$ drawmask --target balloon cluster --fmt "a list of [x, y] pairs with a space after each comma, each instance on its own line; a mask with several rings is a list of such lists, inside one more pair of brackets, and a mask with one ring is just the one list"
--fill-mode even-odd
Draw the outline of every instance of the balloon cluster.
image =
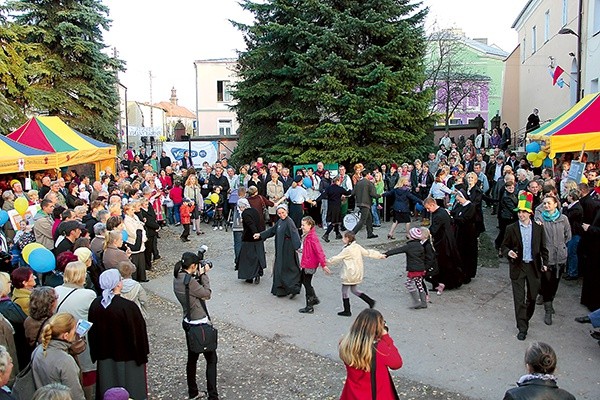
[[551, 154], [549, 145], [543, 147], [537, 142], [532, 142], [525, 146], [525, 149], [527, 153], [526, 159], [535, 167], [539, 167], [550, 168], [553, 166], [553, 162], [554, 154]]
[[27, 244], [23, 249], [22, 256], [24, 261], [35, 271], [39, 273], [45, 273], [54, 270], [56, 261], [53, 253], [42, 245], [36, 242]]

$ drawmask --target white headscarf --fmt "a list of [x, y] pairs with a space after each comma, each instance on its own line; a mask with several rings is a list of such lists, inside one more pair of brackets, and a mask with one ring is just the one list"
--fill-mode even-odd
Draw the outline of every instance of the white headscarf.
[[102, 289], [102, 298], [101, 303], [104, 308], [107, 308], [111, 303], [114, 296], [113, 289], [118, 285], [122, 278], [119, 271], [116, 269], [108, 269], [101, 274], [99, 278], [99, 282]]

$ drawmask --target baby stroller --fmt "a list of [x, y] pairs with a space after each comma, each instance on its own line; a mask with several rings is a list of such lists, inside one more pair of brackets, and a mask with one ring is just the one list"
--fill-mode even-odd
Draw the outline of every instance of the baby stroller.
[[203, 223], [204, 222], [208, 224], [214, 217], [216, 210], [216, 205], [212, 202], [208, 196], [204, 199], [204, 201], [201, 219], [202, 218]]

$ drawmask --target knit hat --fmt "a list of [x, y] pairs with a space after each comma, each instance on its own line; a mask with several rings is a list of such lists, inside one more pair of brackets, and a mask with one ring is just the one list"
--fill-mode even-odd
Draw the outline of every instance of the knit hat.
[[411, 228], [409, 231], [409, 235], [410, 239], [415, 240], [420, 240], [422, 236], [422, 233], [420, 229], [418, 228]]
[[88, 261], [92, 256], [91, 250], [89, 248], [85, 247], [80, 247], [75, 250], [74, 253], [78, 258], [80, 262], [87, 263]]
[[529, 192], [523, 190], [519, 192], [518, 199], [518, 205], [516, 209], [513, 210], [515, 211], [525, 211], [531, 214], [533, 214], [532, 208], [533, 198], [533, 194]]
[[127, 390], [121, 387], [115, 387], [108, 389], [105, 393], [103, 399], [106, 400], [126, 400], [130, 399], [129, 394]]

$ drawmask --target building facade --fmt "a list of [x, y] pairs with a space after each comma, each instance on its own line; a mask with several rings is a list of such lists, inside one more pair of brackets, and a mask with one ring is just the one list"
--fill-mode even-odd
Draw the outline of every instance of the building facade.
[[[528, 118], [534, 108], [539, 110], [540, 120], [545, 121], [555, 119], [573, 105], [584, 95], [598, 91], [598, 79], [600, 72], [600, 0], [528, 0], [511, 27], [518, 32], [519, 44], [517, 48], [506, 60], [506, 81], [511, 81], [511, 85], [504, 88], [504, 103], [503, 116], [513, 123], [513, 132], [523, 132]], [[515, 111], [515, 104], [518, 104], [518, 115], [513, 115]]]
[[198, 131], [194, 134], [201, 137], [208, 136], [214, 137], [217, 136], [237, 136], [237, 132], [239, 125], [236, 115], [230, 108], [234, 103], [231, 93], [233, 87], [239, 79], [235, 73], [235, 68], [237, 64], [237, 59], [216, 59], [214, 60], [199, 60], [195, 61], [197, 99]]

